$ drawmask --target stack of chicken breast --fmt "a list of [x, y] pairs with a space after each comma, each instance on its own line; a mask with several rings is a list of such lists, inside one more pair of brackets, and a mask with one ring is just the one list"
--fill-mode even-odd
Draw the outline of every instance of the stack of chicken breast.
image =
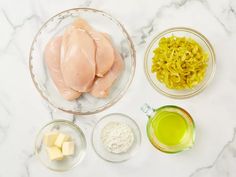
[[109, 95], [109, 91], [113, 83], [117, 79], [124, 67], [124, 62], [119, 52], [115, 48], [109, 35], [105, 33], [97, 31], [84, 20], [80, 18], [78, 18], [69, 26], [64, 31], [63, 35], [55, 37], [49, 41], [45, 49], [44, 57], [51, 77], [61, 95], [68, 100], [74, 100], [80, 97], [84, 93], [88, 93], [97, 98], [104, 98]]

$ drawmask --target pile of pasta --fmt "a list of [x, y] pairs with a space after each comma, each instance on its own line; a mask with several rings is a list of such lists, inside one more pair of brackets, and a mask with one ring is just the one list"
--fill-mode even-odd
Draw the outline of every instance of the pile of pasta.
[[160, 39], [158, 47], [153, 51], [154, 55], [152, 59], [152, 72], [155, 73], [158, 80], [163, 83], [169, 88], [178, 90], [189, 89], [194, 87], [200, 83], [204, 79], [207, 69], [208, 55], [197, 42], [190, 38], [182, 37], [170, 36], [172, 37], [164, 37]]

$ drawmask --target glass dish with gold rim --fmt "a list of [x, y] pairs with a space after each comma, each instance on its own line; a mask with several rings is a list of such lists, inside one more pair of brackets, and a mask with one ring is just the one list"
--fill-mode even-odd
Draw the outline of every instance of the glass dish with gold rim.
[[[152, 40], [147, 48], [145, 55], [144, 62], [144, 68], [146, 76], [149, 82], [155, 90], [165, 95], [170, 97], [179, 99], [188, 98], [193, 96], [203, 91], [213, 78], [215, 73], [216, 65], [215, 57], [215, 53], [211, 44], [205, 36], [195, 30], [189, 28], [181, 27], [177, 27], [175, 28], [171, 28], [164, 31], [159, 34]], [[174, 50], [176, 51], [163, 51], [169, 54], [166, 54], [168, 60], [172, 62], [173, 60], [178, 61], [178, 67], [168, 67], [171, 63], [165, 62], [160, 62], [162, 65], [162, 69], [166, 67], [165, 73], [162, 73], [164, 80], [160, 79], [160, 74], [153, 72], [153, 66], [155, 54], [160, 48], [161, 43], [165, 40], [172, 40], [176, 48], [173, 49], [172, 44], [168, 44], [167, 50]], [[183, 50], [188, 54], [190, 53], [192, 60], [197, 62], [198, 66], [201, 65], [201, 61], [199, 61], [199, 58], [194, 56], [196, 52], [188, 51], [189, 46], [185, 46], [185, 43], [191, 43], [198, 46], [199, 50], [203, 51], [204, 55], [207, 55], [205, 66], [203, 71], [199, 72], [199, 70], [195, 69], [191, 60], [188, 64], [188, 71], [186, 71], [185, 60], [185, 56], [181, 56]], [[171, 88], [167, 86], [166, 82], [166, 76], [168, 76], [167, 81], [170, 80], [170, 75], [172, 78], [172, 73], [175, 80], [175, 75], [182, 76], [177, 78], [187, 83], [192, 77], [194, 75], [186, 74], [187, 73], [194, 73], [198, 81], [192, 80], [195, 84], [191, 87], [179, 88], [175, 87]], [[176, 44], [180, 38], [184, 44], [184, 46], [180, 46], [179, 44]], [[182, 73], [178, 73], [178, 70], [182, 70]], [[172, 85], [176, 83], [173, 79]], [[173, 57], [173, 53], [176, 57]], [[164, 58], [160, 58], [161, 61]], [[171, 74], [167, 72], [171, 72]]]
[[[39, 30], [34, 39], [30, 50], [29, 63], [29, 67], [32, 79], [35, 86], [43, 98], [56, 108], [69, 113], [85, 115], [96, 113], [106, 109], [110, 107], [123, 97], [133, 79], [136, 64], [135, 55], [135, 51], [132, 40], [126, 30], [117, 19], [102, 11], [90, 8], [75, 8], [73, 9], [66, 10], [48, 19]], [[47, 68], [44, 61], [44, 50], [48, 40], [55, 36], [62, 34], [66, 27], [68, 26], [79, 17], [85, 20], [95, 28], [100, 31], [108, 33], [112, 39], [115, 46], [122, 56], [124, 63], [124, 68], [119, 77], [112, 86], [108, 97], [102, 99], [93, 97], [89, 93], [84, 93], [79, 99], [71, 101], [65, 100], [60, 94], [56, 88], [54, 83], [49, 75]]]

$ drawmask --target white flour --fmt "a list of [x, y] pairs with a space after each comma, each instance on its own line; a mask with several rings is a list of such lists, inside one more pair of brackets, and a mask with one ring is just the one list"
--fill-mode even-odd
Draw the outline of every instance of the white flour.
[[134, 141], [134, 134], [132, 130], [128, 125], [124, 123], [115, 122], [111, 122], [104, 126], [104, 127], [101, 133], [101, 139], [103, 144], [108, 151], [114, 153], [123, 153], [128, 151], [132, 145]]

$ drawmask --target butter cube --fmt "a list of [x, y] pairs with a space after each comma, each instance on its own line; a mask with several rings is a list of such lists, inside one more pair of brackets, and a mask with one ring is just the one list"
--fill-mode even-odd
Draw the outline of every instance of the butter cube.
[[74, 142], [64, 142], [62, 146], [62, 151], [63, 155], [68, 156], [69, 155], [73, 155], [74, 153], [74, 151], [75, 147]]
[[57, 138], [58, 134], [58, 132], [54, 131], [55, 132], [51, 132], [45, 133], [44, 138], [44, 144], [48, 147], [49, 147], [53, 146]]
[[63, 155], [60, 149], [59, 148], [54, 146], [55, 147], [48, 147], [47, 149], [48, 155], [51, 161], [52, 160], [62, 160], [63, 159]]
[[69, 140], [70, 138], [71, 137], [65, 134], [61, 133], [57, 136], [57, 138], [54, 144], [54, 145], [60, 148], [62, 147], [62, 145], [64, 142]]

